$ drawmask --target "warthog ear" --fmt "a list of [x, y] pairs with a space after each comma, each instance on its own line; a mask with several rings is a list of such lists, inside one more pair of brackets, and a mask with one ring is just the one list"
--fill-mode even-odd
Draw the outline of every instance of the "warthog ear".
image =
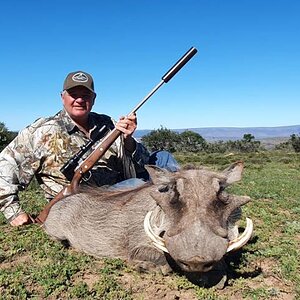
[[150, 165], [145, 166], [145, 167], [149, 174], [151, 179], [154, 184], [159, 184], [167, 182], [169, 182], [171, 173], [164, 169], [160, 168], [156, 166]]
[[225, 175], [226, 179], [225, 183], [223, 183], [224, 187], [225, 187], [231, 184], [240, 180], [241, 180], [243, 171], [244, 165], [242, 161], [239, 161], [234, 163], [222, 172], [223, 175]]

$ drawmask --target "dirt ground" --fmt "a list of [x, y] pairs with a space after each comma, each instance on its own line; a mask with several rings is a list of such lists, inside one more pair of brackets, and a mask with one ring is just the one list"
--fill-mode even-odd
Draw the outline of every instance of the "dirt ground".
[[[294, 288], [291, 283], [284, 281], [279, 275], [274, 273], [274, 267], [276, 270], [276, 261], [265, 259], [254, 264], [249, 268], [249, 272], [240, 274], [234, 272], [228, 275], [228, 279], [223, 288], [214, 287], [205, 289], [204, 296], [197, 294], [197, 289], [192, 285], [189, 287], [183, 284], [182, 287], [178, 282], [179, 275], [164, 275], [156, 273], [122, 273], [117, 280], [124, 286], [132, 292], [134, 299], [153, 300], [183, 300], [206, 299], [228, 299], [232, 300], [253, 299], [262, 299], [291, 300], [295, 299]], [[90, 273], [84, 273], [79, 279], [87, 283], [88, 286], [92, 287], [94, 283], [98, 280], [98, 276]], [[259, 297], [254, 295], [256, 291], [264, 290], [268, 291], [268, 295], [259, 294]], [[245, 293], [245, 291], [253, 291], [252, 292]], [[242, 283], [238, 282], [243, 279]]]

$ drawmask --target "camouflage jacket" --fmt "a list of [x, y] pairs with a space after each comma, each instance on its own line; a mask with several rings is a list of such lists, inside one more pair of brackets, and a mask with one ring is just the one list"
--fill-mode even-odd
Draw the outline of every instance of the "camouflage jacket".
[[[50, 200], [69, 182], [60, 170], [64, 164], [80, 150], [89, 140], [83, 132], [82, 133], [63, 109], [53, 117], [39, 119], [31, 125], [20, 131], [18, 135], [0, 154], [0, 209], [8, 220], [12, 220], [18, 215], [23, 212], [19, 204], [18, 191], [22, 190], [27, 187], [34, 175], [44, 192], [47, 199]], [[137, 170], [141, 170], [146, 163], [148, 163], [149, 153], [140, 143], [136, 143], [137, 147], [133, 154], [128, 153], [124, 147], [122, 134], [112, 145], [102, 158], [96, 163], [92, 170], [91, 175], [90, 182], [99, 186], [104, 185], [110, 185], [125, 179], [136, 177]], [[99, 128], [105, 125], [108, 130], [114, 129], [114, 121], [108, 116], [94, 113], [90, 113], [89, 120], [90, 135], [92, 137], [95, 131], [91, 130], [97, 126]], [[94, 147], [84, 155], [83, 159], [90, 154]]]

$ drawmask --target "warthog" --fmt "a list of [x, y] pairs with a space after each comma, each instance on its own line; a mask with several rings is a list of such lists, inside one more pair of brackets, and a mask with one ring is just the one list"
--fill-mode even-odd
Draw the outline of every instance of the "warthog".
[[242, 236], [238, 238], [234, 223], [240, 216], [240, 207], [249, 201], [249, 197], [226, 194], [225, 187], [241, 179], [243, 166], [242, 162], [237, 162], [222, 172], [215, 172], [204, 169], [184, 169], [174, 173], [155, 168], [147, 168], [153, 183], [147, 183], [137, 188], [120, 191], [99, 188], [85, 189], [60, 201], [53, 206], [44, 224], [44, 228], [49, 235], [59, 240], [67, 240], [72, 247], [97, 257], [111, 257], [120, 258], [147, 268], [153, 265], [158, 266], [167, 266], [187, 272], [208, 272], [227, 252], [243, 246], [250, 238], [252, 231], [252, 222], [248, 218], [246, 230]]

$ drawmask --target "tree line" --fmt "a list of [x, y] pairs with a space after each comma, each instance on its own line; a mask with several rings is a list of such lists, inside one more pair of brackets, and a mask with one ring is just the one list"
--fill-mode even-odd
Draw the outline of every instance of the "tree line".
[[0, 152], [16, 137], [17, 133], [18, 132], [9, 131], [8, 129], [3, 122], [0, 122]]
[[245, 134], [241, 140], [217, 141], [213, 142], [209, 142], [204, 139], [201, 135], [195, 132], [189, 130], [179, 133], [166, 128], [162, 127], [160, 129], [154, 130], [149, 133], [141, 138], [142, 143], [151, 151], [162, 150], [166, 150], [172, 153], [177, 152], [190, 152], [194, 153], [201, 152], [213, 153], [238, 152], [255, 152], [261, 150], [261, 145], [260, 141], [256, 141], [254, 136], [251, 134]]
[[[190, 152], [195, 153], [199, 152], [214, 153], [237, 152], [257, 152], [261, 150], [265, 150], [262, 146], [260, 141], [257, 141], [253, 135], [248, 133], [244, 134], [242, 139], [238, 140], [219, 141], [209, 142], [204, 139], [200, 134], [189, 130], [179, 133], [163, 127], [152, 131], [141, 138], [142, 143], [151, 151], [162, 150], [166, 150], [172, 153], [177, 152]], [[276, 145], [275, 149], [286, 150], [293, 150], [296, 152], [300, 152], [300, 138], [297, 134], [292, 134], [287, 142]]]
[[[258, 142], [253, 135], [248, 133], [244, 134], [242, 139], [238, 140], [220, 141], [208, 142], [198, 133], [188, 130], [181, 133], [176, 132], [161, 126], [159, 129], [153, 130], [141, 138], [141, 142], [147, 147], [149, 151], [166, 150], [172, 153], [177, 152], [188, 152], [195, 153], [199, 152], [214, 153], [237, 152], [255, 152], [266, 149], [263, 149], [259, 140]], [[289, 139], [289, 140], [276, 146], [275, 149], [282, 150], [293, 150], [296, 152], [300, 152], [300, 135], [292, 134]], [[0, 122], [0, 151], [14, 139], [18, 132], [9, 131], [3, 122]]]

